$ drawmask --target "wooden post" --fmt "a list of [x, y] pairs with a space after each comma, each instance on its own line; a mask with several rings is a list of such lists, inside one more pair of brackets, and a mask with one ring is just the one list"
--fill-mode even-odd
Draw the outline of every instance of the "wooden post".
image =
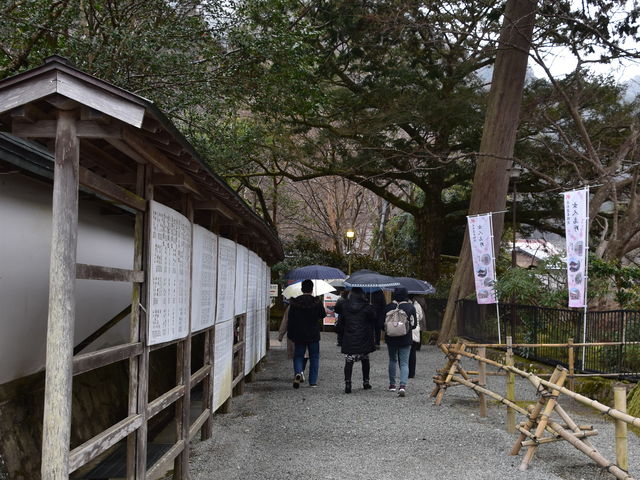
[[[148, 404], [149, 362], [150, 348], [148, 344], [148, 317], [146, 308], [141, 318], [139, 333], [141, 342], [143, 346], [143, 351], [140, 356], [139, 363], [138, 390], [138, 412], [142, 417], [142, 424], [137, 433], [136, 464], [136, 479], [146, 478], [147, 466], [147, 445], [148, 427], [147, 410]], [[152, 164], [145, 164], [145, 199], [147, 203], [147, 211], [145, 215], [145, 224], [143, 252], [143, 262], [145, 266], [145, 286], [142, 293], [143, 299], [142, 304], [148, 306], [151, 290], [151, 286], [148, 280], [151, 267], [151, 261], [149, 257], [150, 231], [151, 219], [149, 214], [149, 201], [154, 200], [154, 186], [152, 181], [153, 169]]]
[[[486, 363], [479, 360], [479, 380], [478, 385], [483, 388], [487, 387], [486, 386]], [[480, 407], [480, 417], [484, 419], [487, 415], [487, 406], [486, 397], [484, 393], [479, 393]], [[486, 347], [478, 347], [478, 355], [481, 357], [486, 357]]]
[[[515, 373], [509, 372], [506, 379], [506, 393], [505, 397], [512, 402], [515, 402]], [[508, 433], [513, 434], [516, 430], [516, 423], [515, 410], [508, 408], [506, 418], [506, 429]], [[512, 346], [512, 336], [507, 336], [506, 366], [514, 366], [514, 359]]]
[[56, 130], [52, 217], [52, 224], [47, 331], [45, 400], [43, 424], [41, 476], [43, 480], [68, 480], [71, 418], [72, 368], [74, 326], [76, 305], [75, 298], [78, 207], [79, 141], [76, 134], [75, 112], [59, 110]]
[[[132, 343], [140, 341], [140, 332], [141, 328], [140, 319], [140, 305], [143, 300], [144, 291], [143, 284], [133, 283], [130, 323], [130, 339]], [[134, 249], [133, 270], [143, 270], [144, 240], [144, 227], [145, 213], [138, 211], [135, 216], [134, 239]], [[140, 364], [140, 356], [129, 359], [129, 409], [129, 415], [138, 414], [138, 380]], [[127, 437], [127, 480], [135, 480], [136, 463], [135, 459], [137, 431]], [[138, 165], [136, 180], [136, 194], [144, 198], [145, 191], [145, 169], [144, 165]]]
[[575, 388], [575, 378], [574, 380], [575, 372], [575, 352], [573, 344], [575, 340], [572, 338], [568, 338], [568, 366], [569, 374], [568, 372], [569, 382], [569, 389], [573, 391]]
[[[628, 448], [627, 423], [620, 420], [615, 420], [616, 457], [616, 462], [619, 467], [624, 470], [628, 470]], [[627, 394], [626, 387], [622, 384], [616, 384], [614, 387], [614, 408], [619, 411], [626, 413], [627, 409]]]
[[[175, 470], [174, 477], [180, 480], [186, 480], [190, 479], [189, 468], [190, 423], [191, 391], [191, 342], [192, 338], [191, 329], [191, 301], [192, 297], [191, 290], [192, 286], [190, 283], [189, 292], [188, 328], [186, 337], [178, 343], [176, 365], [176, 385], [184, 385], [184, 393], [182, 397], [176, 401], [176, 439], [184, 441], [184, 447], [181, 452], [176, 458], [174, 464]], [[190, 195], [186, 195], [185, 199], [185, 210], [186, 216], [191, 224], [193, 224], [194, 218], [193, 202]], [[189, 278], [193, 270], [193, 252], [191, 252], [190, 273]]]

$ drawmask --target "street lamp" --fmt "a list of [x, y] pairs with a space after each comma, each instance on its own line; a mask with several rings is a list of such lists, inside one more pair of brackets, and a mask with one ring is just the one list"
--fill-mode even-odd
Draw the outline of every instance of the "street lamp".
[[346, 232], [347, 244], [348, 266], [348, 275], [351, 275], [351, 266], [352, 254], [351, 250], [353, 246], [353, 242], [355, 238], [355, 232], [353, 229], [349, 228]]
[[[516, 238], [516, 217], [517, 195], [517, 183], [522, 171], [522, 167], [514, 162], [508, 171], [512, 187], [512, 241], [511, 264], [512, 268], [517, 268]], [[511, 301], [511, 335], [515, 342], [516, 310], [515, 294], [512, 292]]]

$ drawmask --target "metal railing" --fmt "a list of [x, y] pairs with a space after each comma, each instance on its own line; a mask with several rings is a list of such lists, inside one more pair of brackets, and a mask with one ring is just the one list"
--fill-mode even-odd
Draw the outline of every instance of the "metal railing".
[[[613, 345], [595, 345], [576, 348], [576, 371], [587, 373], [618, 374], [619, 378], [640, 379], [640, 336], [640, 311], [622, 310], [586, 312], [586, 343], [613, 343]], [[505, 303], [499, 303], [501, 338], [511, 335], [514, 344], [552, 344], [567, 343], [571, 338], [574, 343], [583, 343], [584, 312], [579, 310], [551, 308]], [[474, 300], [459, 300], [457, 307], [458, 335], [478, 343], [498, 343], [498, 322], [495, 305], [478, 305]], [[519, 347], [514, 349], [519, 356], [551, 365], [568, 365], [568, 349], [540, 346], [535, 348]], [[440, 299], [427, 299], [428, 312], [427, 321], [428, 329], [439, 330], [447, 301]]]

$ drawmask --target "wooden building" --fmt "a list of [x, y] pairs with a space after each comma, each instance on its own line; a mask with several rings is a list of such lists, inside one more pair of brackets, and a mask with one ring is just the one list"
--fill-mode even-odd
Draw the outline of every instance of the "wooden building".
[[[284, 256], [277, 235], [204, 162], [172, 123], [151, 102], [76, 69], [56, 55], [37, 68], [0, 81], [0, 360], [0, 401], [2, 387], [44, 370], [44, 405], [42, 427], [41, 478], [63, 480], [120, 446], [126, 450], [126, 478], [148, 479], [172, 465], [175, 478], [188, 478], [189, 440], [199, 433], [205, 438], [211, 436], [211, 416], [219, 407], [228, 408], [233, 389], [240, 394], [245, 377], [251, 377], [267, 350], [270, 266]], [[125, 366], [127, 382], [124, 417], [73, 446], [70, 439], [72, 422], [92, 422], [73, 410], [74, 378], [117, 364]], [[157, 460], [148, 464], [148, 427], [153, 418], [170, 411], [175, 420], [175, 440]], [[173, 377], [161, 379], [171, 388], [150, 396], [151, 375], [149, 367], [151, 352], [172, 352], [175, 366]], [[2, 450], [4, 440], [0, 442], [0, 462], [12, 478], [34, 478], [13, 470]], [[200, 415], [190, 419], [191, 393], [197, 391], [202, 398]]]

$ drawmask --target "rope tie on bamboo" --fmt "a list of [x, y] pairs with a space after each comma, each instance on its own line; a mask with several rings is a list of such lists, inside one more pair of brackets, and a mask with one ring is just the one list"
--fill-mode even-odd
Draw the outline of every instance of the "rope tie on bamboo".
[[601, 412], [603, 416], [608, 416], [613, 409], [614, 411], [614, 408], [609, 407], [606, 411], [602, 412]]
[[537, 388], [536, 391], [536, 395], [541, 397], [544, 398], [549, 398], [553, 396], [552, 392], [551, 392], [545, 388], [541, 383]]

